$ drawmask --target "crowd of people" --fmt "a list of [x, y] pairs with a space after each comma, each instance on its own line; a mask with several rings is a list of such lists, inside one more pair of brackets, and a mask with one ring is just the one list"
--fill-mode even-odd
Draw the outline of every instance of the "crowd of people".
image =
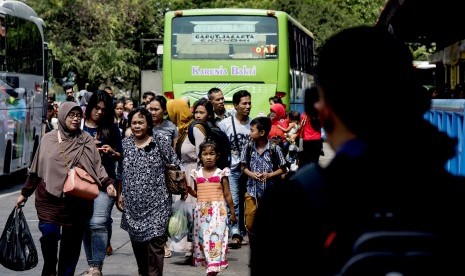
[[[44, 135], [34, 158], [28, 179], [17, 200], [17, 205], [25, 202], [34, 192], [41, 236], [40, 240], [44, 261], [42, 275], [73, 275], [83, 242], [89, 268], [86, 275], [101, 276], [105, 255], [111, 255], [112, 211], [114, 204], [122, 213], [121, 228], [128, 232], [140, 275], [162, 275], [164, 259], [171, 257], [171, 251], [183, 252], [188, 264], [205, 267], [207, 275], [216, 275], [228, 266], [227, 251], [249, 244], [251, 251], [250, 267], [252, 275], [294, 275], [303, 271], [316, 275], [335, 275], [350, 256], [350, 243], [343, 239], [362, 229], [368, 210], [389, 210], [395, 218], [397, 225], [420, 226], [440, 232], [453, 229], [456, 234], [441, 238], [444, 242], [463, 245], [458, 226], [448, 218], [463, 208], [463, 179], [449, 175], [444, 169], [444, 164], [454, 153], [455, 141], [425, 122], [422, 116], [429, 106], [427, 99], [412, 79], [411, 58], [407, 48], [386, 33], [371, 27], [358, 27], [345, 30], [328, 40], [321, 50], [318, 66], [317, 85], [305, 90], [305, 112], [288, 110], [279, 97], [270, 98], [270, 114], [251, 118], [252, 94], [245, 90], [236, 91], [232, 98], [234, 109], [225, 110], [223, 91], [215, 87], [206, 92], [206, 96], [190, 105], [188, 99], [167, 99], [151, 91], [144, 93], [140, 105], [136, 107], [131, 99], [114, 99], [111, 87], [96, 91], [83, 91], [75, 100], [72, 87], [64, 87], [67, 98], [58, 108], [50, 98]], [[62, 190], [69, 166], [81, 166], [96, 180], [100, 188], [98, 198], [90, 201], [64, 195]], [[176, 242], [169, 238], [167, 229], [173, 202], [184, 200], [193, 211], [194, 223], [189, 235]], [[189, 175], [185, 194], [171, 195], [166, 188], [164, 172], [166, 163], [178, 164]], [[219, 146], [198, 121], [220, 129], [228, 137], [231, 148], [230, 167], [218, 168]], [[328, 167], [321, 168], [318, 164], [325, 136], [336, 154]], [[281, 254], [275, 240], [284, 235], [293, 235], [289, 242], [296, 242], [291, 254]], [[386, 133], [386, 128], [407, 135], [419, 143], [415, 147]], [[383, 53], [383, 73], [372, 69], [371, 58], [378, 53]], [[418, 171], [397, 156], [407, 150], [413, 152]], [[402, 102], [384, 96], [400, 88], [404, 97]], [[303, 220], [310, 221], [308, 227], [300, 233], [290, 231], [300, 228], [295, 224]], [[352, 90], [347, 84], [362, 78], [361, 82]], [[368, 123], [372, 114], [377, 116], [377, 124]], [[360, 71], [344, 67], [358, 63]], [[192, 124], [193, 139], [189, 139], [189, 128]], [[459, 258], [451, 253], [446, 257], [455, 260]], [[449, 245], [441, 244], [443, 249], [450, 250]], [[269, 263], [278, 259], [281, 265]], [[431, 204], [439, 199], [441, 204]]]

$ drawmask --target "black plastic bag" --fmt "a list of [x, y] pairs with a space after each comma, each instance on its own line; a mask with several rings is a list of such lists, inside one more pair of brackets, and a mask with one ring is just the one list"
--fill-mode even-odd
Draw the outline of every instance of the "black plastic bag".
[[38, 254], [30, 231], [21, 207], [17, 208], [15, 207], [9, 216], [0, 240], [0, 263], [7, 268], [16, 271], [25, 271], [34, 268], [38, 263]]

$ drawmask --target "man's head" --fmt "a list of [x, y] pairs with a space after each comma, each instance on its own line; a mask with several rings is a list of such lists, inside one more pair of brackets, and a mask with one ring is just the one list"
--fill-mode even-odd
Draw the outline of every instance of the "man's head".
[[246, 90], [241, 90], [234, 93], [233, 97], [233, 101], [234, 107], [236, 110], [236, 116], [249, 116], [252, 105], [251, 102], [251, 94]]
[[[345, 129], [360, 138], [373, 141], [386, 134], [386, 129], [398, 128], [399, 122], [410, 124], [422, 120], [424, 112], [428, 110], [429, 106], [426, 95], [422, 95], [414, 77], [412, 56], [407, 46], [385, 31], [374, 27], [355, 27], [344, 30], [330, 38], [322, 47], [320, 51], [316, 74], [316, 82], [320, 96], [316, 106], [328, 137], [334, 130], [335, 125]], [[371, 123], [374, 116], [377, 123]]]
[[106, 86], [104, 89], [104, 91], [108, 93], [110, 96], [111, 97], [113, 97], [113, 91], [111, 87], [110, 86]]
[[73, 97], [74, 97], [74, 93], [73, 86], [68, 84], [64, 86], [64, 90], [66, 97], [66, 98]]
[[207, 94], [208, 99], [212, 102], [215, 113], [219, 114], [223, 114], [225, 110], [224, 103], [225, 99], [224, 98], [223, 91], [222, 93], [221, 89], [215, 87], [210, 89]]
[[141, 103], [146, 105], [151, 102], [154, 97], [155, 97], [155, 93], [152, 91], [146, 91], [145, 93], [144, 91], [142, 98], [143, 96], [143, 103]]

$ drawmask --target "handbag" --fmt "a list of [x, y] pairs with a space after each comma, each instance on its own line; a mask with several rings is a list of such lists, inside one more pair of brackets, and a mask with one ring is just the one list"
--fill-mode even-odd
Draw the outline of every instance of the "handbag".
[[187, 179], [185, 171], [182, 171], [178, 165], [170, 164], [165, 164], [165, 180], [168, 191], [172, 194], [178, 195], [181, 194], [185, 193], [187, 185]]
[[99, 194], [99, 188], [97, 183], [83, 168], [75, 167], [69, 168], [69, 162], [64, 152], [63, 147], [61, 143], [62, 141], [60, 131], [57, 132], [60, 148], [60, 153], [65, 161], [65, 163], [68, 169], [67, 177], [64, 184], [63, 190], [64, 194], [76, 197], [87, 200], [92, 200], [96, 198]]
[[[165, 162], [165, 172], [164, 170], [165, 178], [165, 183], [168, 190], [171, 194], [177, 195], [184, 194], [187, 190], [187, 184], [188, 186], [187, 177], [185, 171], [182, 171], [179, 165], [171, 164], [170, 163], [167, 157], [163, 155], [163, 158]], [[156, 143], [159, 148], [162, 148], [154, 136], [153, 139]]]
[[18, 271], [22, 271], [29, 270], [37, 266], [38, 262], [38, 254], [30, 231], [25, 217], [22, 210], [22, 207], [17, 208], [15, 207], [10, 214], [7, 220], [2, 234], [0, 240], [0, 263], [5, 267], [11, 270]]

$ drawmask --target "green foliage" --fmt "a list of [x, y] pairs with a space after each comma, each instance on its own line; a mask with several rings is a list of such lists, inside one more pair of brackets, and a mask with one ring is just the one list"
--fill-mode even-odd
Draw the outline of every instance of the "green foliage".
[[413, 55], [413, 59], [419, 61], [427, 61], [429, 60], [429, 56], [436, 51], [436, 49], [435, 44], [430, 45], [410, 44], [409, 47]]
[[201, 8], [222, 8], [227, 7], [284, 10], [314, 33], [317, 49], [329, 37], [340, 30], [355, 25], [366, 24], [370, 25], [374, 24], [386, 0], [273, 0], [267, 1], [245, 0], [195, 0], [191, 1], [181, 0], [31, 0], [24, 0], [27, 4], [34, 8], [47, 24], [47, 39], [56, 59], [60, 60], [62, 64], [62, 73], [65, 77], [70, 70], [77, 73], [77, 85], [81, 90], [86, 82], [112, 86], [117, 81], [122, 83], [125, 89], [131, 89], [138, 81], [138, 56], [140, 49], [140, 39], [163, 39], [163, 14], [169, 10]]

